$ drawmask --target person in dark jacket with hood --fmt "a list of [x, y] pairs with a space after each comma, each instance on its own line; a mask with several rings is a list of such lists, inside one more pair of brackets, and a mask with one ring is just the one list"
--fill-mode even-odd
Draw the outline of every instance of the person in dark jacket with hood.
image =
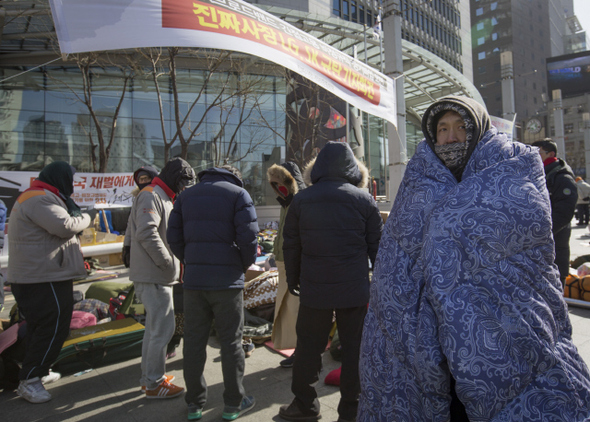
[[[148, 166], [142, 166], [134, 172], [133, 177], [136, 184], [136, 188], [131, 192], [131, 194], [135, 200], [140, 191], [151, 183], [154, 177], [158, 176], [158, 171], [154, 167]], [[130, 252], [131, 238], [126, 234], [124, 238], [124, 245], [122, 251], [122, 260], [126, 268], [129, 268], [130, 264]], [[129, 220], [127, 225], [129, 226]]]
[[146, 308], [146, 322], [142, 348], [141, 375], [140, 384], [148, 399], [165, 399], [179, 396], [185, 389], [171, 383], [172, 377], [165, 374], [166, 348], [175, 331], [175, 322], [172, 285], [180, 279], [180, 264], [174, 256], [166, 239], [166, 232], [169, 216], [173, 206], [173, 202], [182, 191], [195, 182], [195, 174], [189, 163], [180, 158], [173, 158], [164, 167], [157, 177], [153, 179], [151, 184], [140, 191], [132, 207], [128, 230], [131, 239], [129, 279], [134, 282], [135, 292]]
[[74, 170], [67, 162], [57, 161], [46, 166], [28, 189], [19, 195], [12, 209], [8, 228], [9, 258], [7, 278], [19, 308], [27, 324], [25, 355], [19, 373], [20, 383], [16, 393], [31, 403], [41, 403], [51, 400], [51, 395], [44, 388], [43, 381], [59, 354], [65, 340], [69, 335], [73, 304], [73, 279], [86, 276], [83, 257], [77, 235], [91, 224], [97, 212], [93, 210], [83, 213], [71, 197], [74, 191]]
[[448, 96], [438, 100], [427, 109], [422, 119], [423, 140], [409, 162], [391, 211], [384, 228], [371, 284], [370, 303], [364, 326], [360, 360], [361, 394], [357, 421], [365, 421], [583, 421], [590, 415], [590, 375], [571, 338], [572, 329], [557, 270], [553, 264], [553, 241], [551, 231], [551, 209], [541, 161], [536, 148], [509, 140], [494, 127], [485, 108], [470, 97]]
[[571, 221], [573, 218], [578, 198], [578, 190], [575, 181], [574, 175], [570, 167], [563, 159], [556, 157], [557, 153], [557, 146], [555, 142], [549, 138], [543, 140], [534, 142], [533, 146], [539, 147], [539, 153], [543, 162], [550, 199], [551, 203], [552, 229], [555, 246], [555, 263], [558, 267], [562, 284], [564, 284], [566, 278], [569, 273], [570, 249], [569, 243], [571, 234]]
[[199, 420], [207, 400], [207, 385], [203, 375], [208, 339], [213, 320], [221, 347], [222, 370], [225, 390], [223, 395], [225, 404], [222, 416], [224, 420], [233, 420], [254, 407], [255, 401], [252, 396], [246, 396], [243, 384], [245, 356], [242, 346], [242, 337], [244, 321], [243, 304], [243, 290], [246, 270], [255, 262], [257, 251], [257, 239], [258, 227], [256, 213], [252, 199], [243, 186], [240, 172], [232, 166], [226, 165], [218, 168], [211, 168], [198, 173], [199, 183], [183, 193], [176, 202], [170, 218], [167, 236], [172, 251], [184, 265], [184, 310], [185, 314], [184, 337], [184, 376], [187, 388], [185, 399], [188, 406], [188, 420]]
[[[267, 172], [268, 180], [277, 196], [277, 200], [281, 206], [279, 225], [273, 248], [276, 263], [279, 275], [279, 283], [275, 305], [275, 312], [271, 339], [276, 349], [294, 349], [296, 345], [296, 336], [295, 327], [299, 306], [299, 298], [288, 293], [283, 253], [283, 230], [287, 212], [294, 196], [306, 187], [300, 169], [295, 162], [288, 161], [280, 165], [272, 165]], [[294, 354], [280, 362], [281, 366], [285, 368], [293, 367]]]
[[304, 169], [304, 178], [308, 177], [311, 185], [294, 196], [287, 214], [283, 231], [283, 249], [289, 292], [300, 297], [300, 306], [296, 325], [297, 343], [293, 370], [292, 391], [295, 397], [290, 405], [281, 406], [279, 416], [286, 420], [311, 421], [320, 419], [320, 407], [315, 388], [321, 368], [321, 360], [332, 325], [334, 311], [342, 346], [341, 399], [338, 407], [339, 421], [355, 420], [360, 390], [358, 367], [362, 327], [369, 299], [369, 259], [374, 265], [383, 224], [377, 205], [366, 189], [369, 179], [367, 169], [356, 160], [348, 144], [340, 142], [328, 142], [320, 152], [315, 160]]

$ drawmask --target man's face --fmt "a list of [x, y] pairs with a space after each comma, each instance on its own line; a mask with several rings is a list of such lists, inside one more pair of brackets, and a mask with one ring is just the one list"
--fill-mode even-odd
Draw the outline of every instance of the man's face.
[[466, 142], [466, 130], [464, 121], [458, 113], [454, 111], [448, 111], [437, 121], [436, 136], [436, 144], [441, 145]]
[[553, 157], [555, 157], [555, 153], [553, 152], [548, 152], [543, 149], [544, 148], [539, 148], [539, 153], [543, 162], [548, 158]]
[[139, 175], [138, 182], [140, 184], [146, 184], [151, 182], [152, 180], [152, 178], [148, 175], [141, 175], [140, 177]]

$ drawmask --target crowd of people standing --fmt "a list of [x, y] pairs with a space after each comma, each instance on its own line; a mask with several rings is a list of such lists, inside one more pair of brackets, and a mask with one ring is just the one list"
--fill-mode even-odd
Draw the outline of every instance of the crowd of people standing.
[[[385, 226], [376, 203], [366, 188], [370, 174], [345, 142], [328, 142], [302, 170], [292, 161], [269, 168], [268, 179], [282, 208], [275, 252], [280, 273], [273, 339], [279, 347], [294, 347], [292, 385], [293, 401], [278, 408], [278, 416], [287, 421], [318, 421], [322, 415], [315, 387], [322, 369], [321, 358], [335, 319], [343, 349], [337, 421], [429, 421], [556, 420], [583, 421], [590, 416], [590, 372], [574, 345], [562, 284], [568, 272], [570, 225], [582, 189], [550, 138], [529, 146], [508, 140], [493, 127], [486, 109], [470, 98], [449, 96], [436, 101], [426, 111], [422, 120], [423, 139], [409, 163]], [[201, 420], [209, 394], [204, 374], [208, 338], [213, 324], [219, 338], [224, 389], [222, 419], [231, 421], [252, 410], [257, 402], [244, 389], [245, 356], [241, 343], [244, 324], [243, 301], [244, 273], [256, 259], [258, 224], [253, 201], [244, 187], [240, 171], [228, 165], [206, 169], [197, 175], [186, 161], [175, 157], [158, 173], [142, 170], [152, 178], [140, 186], [131, 208], [123, 255], [137, 294], [147, 310], [139, 383], [146, 399], [168, 399], [184, 395], [188, 420]], [[68, 334], [72, 305], [72, 279], [85, 273], [77, 235], [93, 221], [93, 211], [82, 212], [72, 199], [74, 169], [64, 161], [50, 164], [18, 199], [10, 214], [8, 280], [27, 323], [27, 351], [19, 376], [18, 395], [35, 404], [52, 399], [42, 383]], [[175, 327], [172, 287], [182, 281], [184, 326], [183, 368], [186, 391], [166, 373], [166, 355]]]

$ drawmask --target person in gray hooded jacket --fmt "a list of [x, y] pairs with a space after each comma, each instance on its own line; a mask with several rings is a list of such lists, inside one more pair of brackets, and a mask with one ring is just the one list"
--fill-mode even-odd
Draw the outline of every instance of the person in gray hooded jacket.
[[158, 176], [153, 179], [151, 184], [143, 189], [136, 198], [131, 211], [128, 230], [131, 239], [129, 279], [134, 282], [136, 294], [145, 306], [146, 312], [145, 332], [143, 340], [140, 384], [145, 392], [147, 398], [170, 398], [179, 396], [185, 390], [171, 383], [172, 377], [165, 375], [166, 348], [175, 331], [175, 320], [173, 306], [172, 284], [179, 280], [180, 264], [173, 254], [166, 239], [168, 220], [176, 195], [195, 182], [195, 173], [188, 163], [180, 158], [174, 158], [167, 163]]
[[27, 327], [25, 356], [19, 374], [20, 383], [16, 393], [31, 403], [40, 403], [48, 401], [52, 398], [42, 384], [43, 377], [47, 376], [51, 365], [55, 362], [68, 335], [73, 308], [73, 279], [87, 276], [77, 234], [89, 226], [96, 215], [95, 210], [83, 214], [71, 197], [74, 190], [74, 170], [67, 162], [57, 161], [46, 166], [28, 188], [17, 199], [11, 211], [8, 232], [9, 253], [8, 279], [20, 311], [26, 322]]

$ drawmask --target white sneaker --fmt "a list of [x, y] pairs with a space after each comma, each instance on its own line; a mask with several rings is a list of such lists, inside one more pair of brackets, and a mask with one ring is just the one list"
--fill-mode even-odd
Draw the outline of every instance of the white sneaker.
[[52, 399], [52, 397], [45, 389], [39, 377], [36, 377], [31, 379], [23, 381], [20, 381], [17, 391], [17, 395], [25, 399], [31, 403], [43, 403], [48, 401]]
[[61, 374], [56, 372], [54, 372], [51, 370], [49, 370], [49, 374], [41, 378], [42, 385], [43, 384], [49, 384], [57, 381], [61, 378]]

